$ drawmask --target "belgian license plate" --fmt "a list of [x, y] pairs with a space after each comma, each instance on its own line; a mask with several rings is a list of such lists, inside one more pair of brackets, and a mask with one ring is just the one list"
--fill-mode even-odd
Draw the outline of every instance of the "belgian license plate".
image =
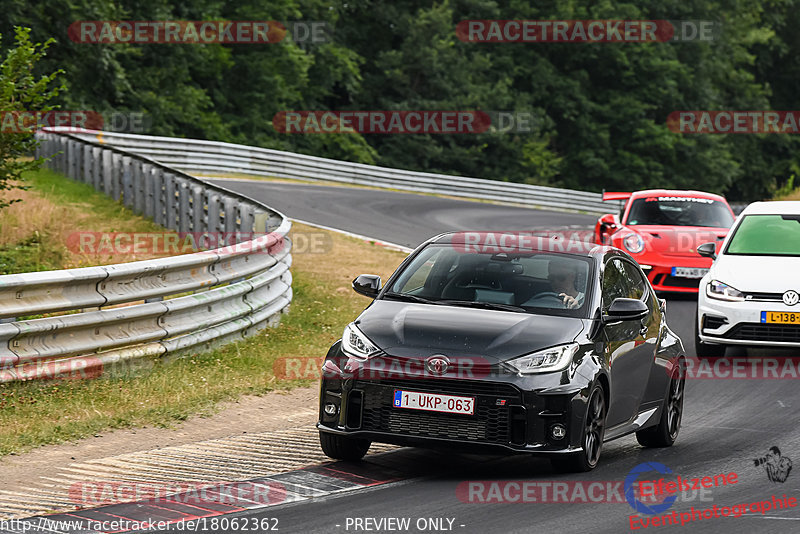
[[422, 410], [446, 413], [473, 415], [475, 408], [475, 398], [417, 392], [401, 390], [394, 390], [394, 407], [399, 408]]
[[701, 278], [707, 273], [709, 269], [705, 268], [676, 267], [673, 267], [671, 273], [672, 277], [697, 278]]
[[793, 324], [800, 325], [800, 312], [784, 312], [762, 311], [761, 314], [761, 323], [786, 324]]

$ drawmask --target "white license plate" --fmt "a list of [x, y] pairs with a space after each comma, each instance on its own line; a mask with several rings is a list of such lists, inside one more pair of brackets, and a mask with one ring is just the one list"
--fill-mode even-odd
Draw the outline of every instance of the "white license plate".
[[675, 277], [696, 278], [702, 278], [710, 269], [704, 268], [675, 267], [672, 267], [671, 275]]
[[394, 407], [399, 408], [422, 410], [446, 413], [473, 415], [475, 408], [475, 398], [417, 392], [401, 390], [394, 390]]

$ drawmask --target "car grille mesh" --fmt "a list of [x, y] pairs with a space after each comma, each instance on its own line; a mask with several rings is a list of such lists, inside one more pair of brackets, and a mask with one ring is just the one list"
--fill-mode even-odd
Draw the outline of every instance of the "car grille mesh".
[[698, 288], [701, 278], [694, 278], [676, 277], [669, 275], [662, 275], [657, 276], [654, 281], [654, 285], [659, 285], [668, 287], [691, 288]]
[[761, 341], [776, 342], [787, 342], [800, 343], [800, 326], [796, 325], [764, 324], [760, 323], [743, 323], [736, 326], [724, 334], [724, 337], [729, 339]]
[[[447, 387], [442, 387], [445, 381], [429, 381], [401, 381], [391, 384], [384, 381], [359, 381], [355, 386], [364, 391], [364, 401], [361, 426], [362, 430], [391, 433], [408, 436], [453, 439], [476, 442], [505, 443], [510, 442], [509, 417], [509, 406], [494, 406], [495, 398], [481, 397], [485, 392], [475, 391], [472, 386], [492, 391], [496, 395], [511, 394], [519, 399], [520, 392], [513, 387], [497, 384], [474, 382], [467, 387], [462, 383], [449, 383]], [[394, 408], [392, 405], [394, 389], [408, 389], [446, 394], [453, 394], [476, 397], [476, 412], [474, 416], [428, 412], [416, 410]], [[439, 382], [438, 387], [434, 387], [430, 382]]]

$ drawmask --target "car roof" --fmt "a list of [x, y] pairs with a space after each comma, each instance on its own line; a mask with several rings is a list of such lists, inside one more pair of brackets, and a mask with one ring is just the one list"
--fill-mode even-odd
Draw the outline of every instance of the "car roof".
[[637, 191], [631, 194], [631, 199], [643, 197], [657, 196], [660, 197], [664, 196], [675, 197], [704, 198], [725, 202], [727, 202], [725, 198], [717, 194], [694, 190], [679, 190], [657, 189], [652, 189], [646, 190]]
[[740, 216], [744, 215], [759, 214], [785, 214], [800, 215], [800, 201], [762, 201], [749, 204], [741, 213]]
[[426, 244], [450, 244], [465, 251], [482, 252], [510, 252], [519, 250], [524, 251], [538, 251], [569, 254], [590, 257], [599, 257], [609, 252], [618, 252], [616, 248], [579, 240], [572, 240], [561, 238], [552, 238], [541, 235], [542, 231], [529, 231], [509, 232], [499, 231], [462, 231], [444, 233], [427, 240]]

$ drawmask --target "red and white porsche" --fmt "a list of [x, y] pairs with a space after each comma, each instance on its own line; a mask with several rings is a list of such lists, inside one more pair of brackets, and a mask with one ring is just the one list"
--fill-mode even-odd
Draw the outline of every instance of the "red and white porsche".
[[736, 217], [724, 197], [706, 192], [673, 190], [645, 190], [631, 193], [624, 192], [604, 193], [603, 200], [628, 200], [620, 214], [606, 214], [599, 219], [595, 227], [594, 238], [596, 243], [615, 246], [628, 252], [641, 266], [656, 291], [671, 292], [696, 293], [701, 279], [710, 268], [711, 259], [697, 255], [697, 247], [703, 243], [714, 242], [721, 243]]

